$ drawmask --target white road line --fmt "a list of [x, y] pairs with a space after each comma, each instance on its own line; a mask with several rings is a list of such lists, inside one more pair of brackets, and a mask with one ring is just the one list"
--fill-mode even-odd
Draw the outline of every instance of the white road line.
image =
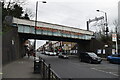
[[1, 75], [4, 73], [0, 72], [0, 76]]
[[90, 66], [98, 66], [100, 65], [91, 64], [87, 64]]
[[120, 76], [111, 72], [108, 73], [116, 76]]
[[95, 68], [91, 68], [91, 69], [102, 72], [109, 74], [111, 74], [115, 76], [120, 76], [118, 74], [114, 74], [114, 73], [101, 70]]

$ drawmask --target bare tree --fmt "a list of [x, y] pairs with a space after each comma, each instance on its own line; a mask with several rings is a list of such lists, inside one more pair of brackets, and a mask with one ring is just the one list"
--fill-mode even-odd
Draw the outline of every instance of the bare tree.
[[117, 32], [119, 32], [118, 27], [118, 20], [114, 20], [113, 24], [115, 27], [115, 32], [119, 33]]
[[92, 27], [93, 27], [97, 30], [95, 31], [99, 33], [100, 32], [101, 34], [105, 34], [105, 29], [104, 20], [99, 20], [101, 21], [97, 21], [93, 23]]
[[34, 19], [34, 14], [31, 9], [27, 8], [26, 8], [24, 12], [26, 15], [26, 13], [30, 16], [28, 17], [32, 19], [33, 17]]
[[20, 5], [25, 5], [27, 0], [14, 0], [14, 2]]
[[12, 7], [16, 4], [20, 6], [21, 6], [25, 5], [27, 0], [11, 0], [7, 1], [5, 0], [3, 1], [5, 6], [3, 7], [6, 7], [7, 9], [10, 8], [14, 8]]

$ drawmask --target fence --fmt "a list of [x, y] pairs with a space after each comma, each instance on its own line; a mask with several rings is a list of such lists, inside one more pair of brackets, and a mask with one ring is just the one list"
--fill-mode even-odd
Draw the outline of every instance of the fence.
[[46, 64], [45, 61], [46, 60], [44, 60], [40, 57], [39, 56], [40, 66], [40, 73], [43, 79], [44, 80], [44, 79], [47, 80], [45, 79], [50, 80], [60, 80], [60, 77], [54, 72], [55, 71], [51, 69], [51, 65], [50, 64]]

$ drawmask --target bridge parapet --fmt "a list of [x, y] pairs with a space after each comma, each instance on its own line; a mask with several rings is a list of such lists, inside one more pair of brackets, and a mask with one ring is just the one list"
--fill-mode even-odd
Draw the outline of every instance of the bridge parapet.
[[19, 27], [18, 28], [18, 32], [21, 33], [35, 34], [35, 27], [36, 29], [36, 34], [40, 35], [55, 36], [63, 37], [74, 38], [79, 39], [90, 40], [93, 36], [93, 32], [91, 31], [84, 30], [76, 28], [66, 26], [55, 24], [48, 23], [39, 21], [38, 23], [37, 21], [37, 25], [38, 26], [34, 27], [35, 25], [35, 21], [31, 20], [27, 20], [15, 18], [14, 17], [12, 22], [13, 26]]

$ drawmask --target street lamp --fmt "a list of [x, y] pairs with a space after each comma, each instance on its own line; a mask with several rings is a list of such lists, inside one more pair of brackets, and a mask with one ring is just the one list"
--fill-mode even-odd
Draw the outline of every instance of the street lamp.
[[105, 14], [105, 20], [106, 24], [105, 22], [106, 29], [105, 27], [106, 31], [105, 29], [106, 35], [107, 36], [108, 36], [108, 32], [109, 32], [108, 28], [107, 17], [107, 13], [103, 11], [97, 10], [95, 11], [100, 12], [101, 12]]
[[[103, 11], [99, 10], [95, 10], [98, 12], [101, 12], [105, 14], [105, 24], [103, 24], [107, 27], [105, 27], [106, 31], [105, 29], [106, 34], [106, 38], [108, 38], [108, 32], [109, 32], [108, 28], [107, 17], [107, 13]], [[108, 48], [108, 45], [105, 45], [105, 48]], [[106, 55], [108, 56], [108, 52]], [[106, 50], [106, 52], [107, 52], [107, 51]]]
[[[35, 28], [35, 33], [34, 46], [34, 51], [36, 47], [36, 32], [37, 22], [37, 18], [38, 6], [38, 0], [36, 3], [36, 10], [35, 21], [35, 25], [34, 30]], [[48, 3], [45, 1], [40, 1], [43, 3]], [[35, 51], [35, 55], [36, 57], [36, 53]]]

